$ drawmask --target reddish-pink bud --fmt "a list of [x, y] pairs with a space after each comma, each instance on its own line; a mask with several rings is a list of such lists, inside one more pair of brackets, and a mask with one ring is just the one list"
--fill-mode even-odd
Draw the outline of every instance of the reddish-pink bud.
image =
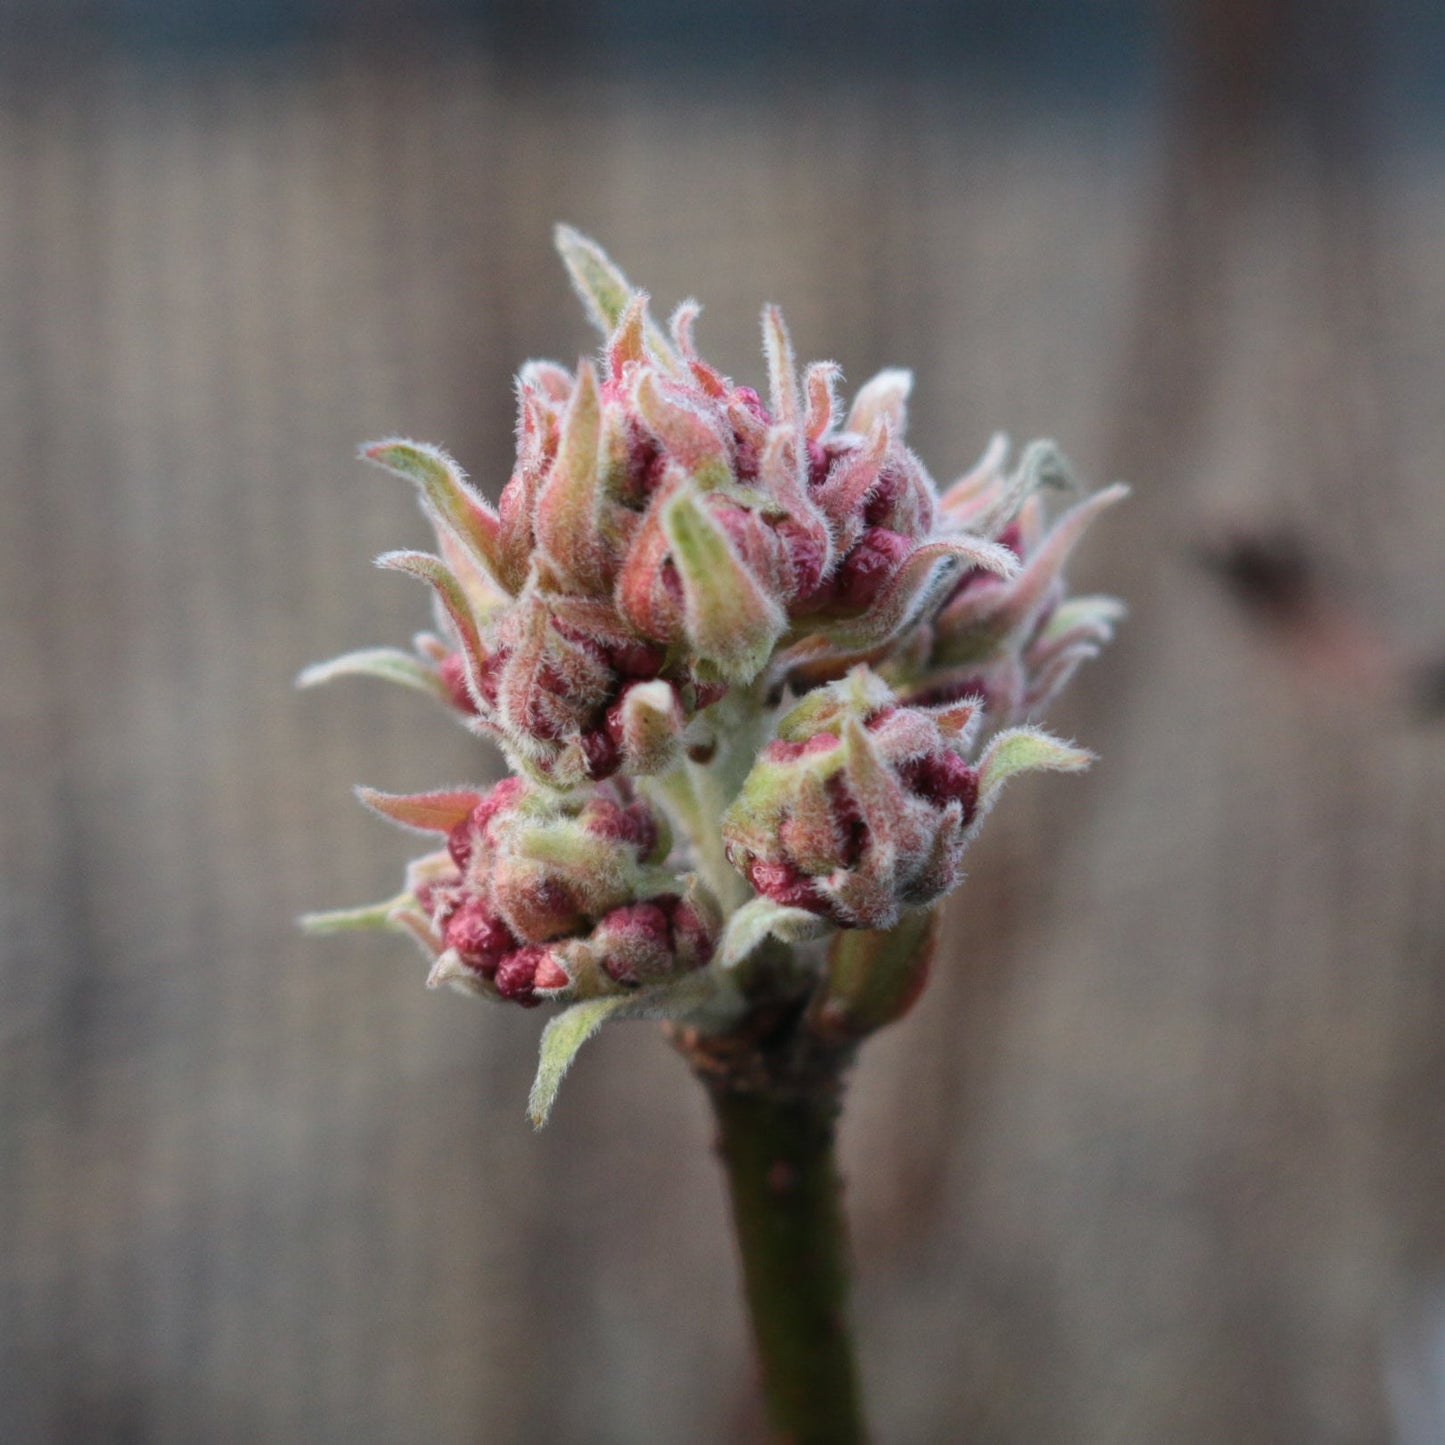
[[786, 560], [791, 573], [791, 596], [801, 599], [813, 597], [823, 585], [828, 557], [828, 550], [822, 537], [815, 531], [793, 521], [786, 519], [775, 524], [775, 532], [783, 544]]
[[655, 815], [646, 804], [635, 802], [625, 805], [608, 796], [600, 795], [588, 802], [581, 815], [583, 826], [590, 832], [601, 838], [632, 845], [640, 858], [650, 858], [659, 843], [659, 829]]
[[644, 902], [613, 909], [601, 922], [598, 933], [606, 939], [598, 944], [602, 951], [602, 968], [614, 981], [635, 986], [665, 968], [671, 956], [671, 935], [668, 917], [656, 903]]
[[544, 865], [528, 866], [505, 856], [499, 862], [492, 880], [492, 894], [499, 909], [519, 935], [532, 941], [547, 942], [574, 932], [585, 925], [586, 915], [581, 886], [570, 878], [549, 872]]
[[896, 570], [914, 549], [912, 540], [886, 528], [874, 526], [866, 529], [858, 542], [840, 562], [833, 581], [832, 600], [835, 605], [851, 611], [865, 611], [879, 596]]
[[504, 923], [491, 912], [483, 898], [473, 896], [463, 901], [447, 920], [443, 934], [446, 947], [455, 950], [465, 964], [488, 978], [492, 977], [504, 957], [518, 946], [518, 941]]
[[533, 944], [506, 955], [498, 967], [493, 981], [499, 997], [531, 1008], [541, 1002], [534, 992], [539, 967], [547, 962], [547, 951]]
[[686, 898], [664, 900], [664, 907], [670, 907], [674, 946], [680, 962], [689, 967], [701, 967], [711, 959], [716, 946], [718, 934], [718, 920], [713, 912]]
[[515, 808], [526, 794], [527, 786], [523, 778], [509, 777], [496, 784], [476, 806], [471, 816], [472, 827], [479, 832], [486, 829], [491, 820], [500, 813]]
[[972, 821], [977, 808], [979, 784], [977, 771], [955, 752], [939, 751], [911, 760], [900, 767], [899, 773], [905, 785], [918, 797], [942, 804], [951, 799], [959, 802], [962, 808], [962, 823], [965, 827]]
[[578, 968], [599, 969], [610, 982], [626, 987], [641, 987], [702, 966], [711, 958], [720, 930], [720, 919], [716, 908], [706, 894], [693, 890], [684, 897], [661, 895], [621, 905], [607, 913], [597, 924], [587, 939], [564, 947], [568, 957]]
[[805, 875], [792, 862], [785, 860], [771, 861], [753, 857], [746, 865], [746, 876], [757, 892], [784, 906], [801, 908], [809, 911], [827, 914], [831, 913], [829, 902], [812, 880]]
[[581, 747], [586, 763], [586, 776], [593, 780], [606, 779], [617, 772], [623, 761], [622, 749], [618, 740], [614, 739], [606, 725], [601, 728], [593, 728], [581, 735]]
[[609, 659], [616, 672], [624, 678], [648, 680], [657, 677], [662, 670], [666, 657], [665, 648], [639, 641], [632, 641], [609, 649]]

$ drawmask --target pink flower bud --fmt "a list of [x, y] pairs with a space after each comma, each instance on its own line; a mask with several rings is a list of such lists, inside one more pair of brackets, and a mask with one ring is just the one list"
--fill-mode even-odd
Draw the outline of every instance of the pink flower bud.
[[530, 1007], [541, 1002], [535, 991], [539, 972], [548, 968], [549, 955], [547, 949], [534, 945], [526, 945], [507, 955], [496, 968], [493, 980], [499, 997]]
[[661, 895], [615, 908], [602, 917], [587, 937], [565, 945], [559, 950], [575, 974], [595, 976], [599, 971], [615, 984], [630, 988], [650, 985], [706, 965], [713, 955], [721, 929], [721, 915], [708, 896], [696, 890], [687, 896]]
[[666, 971], [672, 956], [670, 922], [667, 915], [656, 903], [644, 902], [614, 909], [602, 918], [590, 941], [600, 957], [602, 969], [616, 982], [635, 985]]
[[474, 969], [485, 978], [493, 978], [500, 964], [519, 947], [519, 941], [505, 923], [491, 910], [483, 897], [463, 894], [459, 903], [446, 917], [442, 927], [442, 936], [446, 947], [455, 950], [467, 967]]

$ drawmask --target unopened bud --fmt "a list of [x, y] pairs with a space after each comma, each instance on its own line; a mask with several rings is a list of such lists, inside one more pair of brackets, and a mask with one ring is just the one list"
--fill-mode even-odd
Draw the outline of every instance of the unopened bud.
[[[987, 753], [980, 768], [968, 762], [967, 749], [978, 719], [973, 702], [925, 708], [900, 705], [887, 687], [866, 668], [856, 668], [844, 681], [815, 690], [785, 716], [725, 817], [723, 828], [729, 858], [759, 892], [782, 905], [810, 910], [846, 927], [885, 929], [896, 923], [903, 909], [931, 903], [956, 885], [962, 851], [991, 799]], [[1048, 739], [1020, 767], [1081, 766], [1088, 758]]]
[[432, 979], [529, 1006], [547, 997], [588, 996], [637, 986], [702, 966], [711, 955], [721, 921], [714, 903], [697, 885], [662, 869], [672, 843], [665, 820], [647, 804], [612, 784], [563, 796], [510, 777], [484, 793], [464, 789], [401, 797], [362, 790], [363, 801], [393, 821], [443, 837], [446, 849], [418, 861], [409, 872], [409, 897], [396, 912], [417, 911], [418, 933], [437, 959]]

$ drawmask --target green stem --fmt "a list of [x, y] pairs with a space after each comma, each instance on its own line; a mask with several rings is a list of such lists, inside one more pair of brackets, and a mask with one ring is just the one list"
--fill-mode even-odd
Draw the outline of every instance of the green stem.
[[746, 1295], [775, 1439], [788, 1445], [851, 1445], [866, 1439], [848, 1316], [849, 1261], [834, 1143], [838, 1103], [835, 1089], [805, 1091], [740, 1088], [732, 1079], [707, 1079], [719, 1127], [719, 1152], [727, 1175], [743, 1266]]
[[775, 710], [767, 707], [756, 688], [736, 689], [708, 710], [715, 748], [706, 763], [683, 758], [663, 776], [645, 781], [644, 790], [662, 807], [690, 842], [696, 868], [728, 916], [752, 897], [752, 889], [727, 860], [721, 829], [722, 816], [736, 796], [772, 728]]
[[727, 914], [731, 914], [752, 896], [752, 889], [727, 860], [721, 829], [721, 816], [736, 795], [737, 788], [720, 764], [699, 765], [687, 760], [684, 765], [701, 822], [694, 841], [700, 868]]

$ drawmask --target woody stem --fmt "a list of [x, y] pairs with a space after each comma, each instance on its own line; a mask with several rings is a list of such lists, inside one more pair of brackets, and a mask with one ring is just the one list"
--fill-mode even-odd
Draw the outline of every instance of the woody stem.
[[705, 1077], [718, 1125], [718, 1150], [728, 1181], [748, 1305], [774, 1439], [793, 1445], [847, 1445], [867, 1439], [848, 1313], [850, 1271], [839, 1175], [835, 1158], [836, 1088], [808, 1089], [740, 1086], [734, 1078]]

